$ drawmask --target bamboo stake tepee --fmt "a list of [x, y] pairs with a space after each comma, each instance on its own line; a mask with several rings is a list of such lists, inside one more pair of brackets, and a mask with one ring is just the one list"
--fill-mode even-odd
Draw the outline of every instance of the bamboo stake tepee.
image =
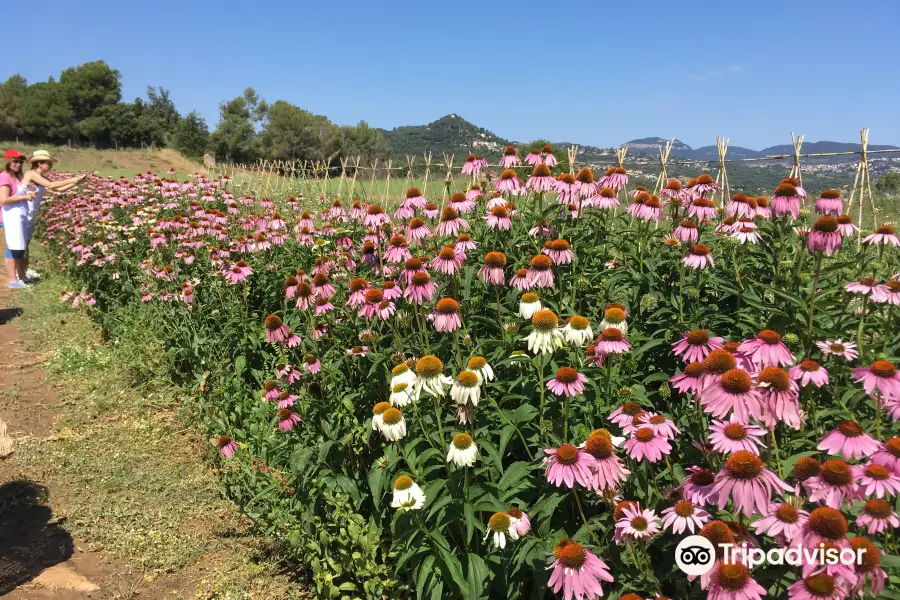
[[728, 180], [728, 176], [726, 168], [726, 153], [730, 142], [730, 138], [726, 138], [716, 137], [719, 160], [719, 166], [716, 178], [716, 183], [719, 187], [720, 206], [724, 206], [725, 202], [730, 198], [730, 185]]
[[667, 165], [671, 149], [676, 138], [673, 138], [665, 143], [665, 147], [658, 145], [661, 169], [654, 189], [656, 194], [659, 194], [665, 186], [668, 180]]
[[873, 228], [877, 228], [878, 224], [875, 205], [871, 187], [871, 180], [867, 156], [867, 149], [870, 129], [866, 128], [861, 131], [861, 146], [860, 159], [857, 169], [847, 208], [847, 214], [850, 214], [851, 209], [858, 189], [859, 193], [859, 207], [857, 223], [859, 227], [857, 246], [857, 251], [861, 249], [862, 233], [862, 226], [864, 199], [867, 193], [872, 213]]

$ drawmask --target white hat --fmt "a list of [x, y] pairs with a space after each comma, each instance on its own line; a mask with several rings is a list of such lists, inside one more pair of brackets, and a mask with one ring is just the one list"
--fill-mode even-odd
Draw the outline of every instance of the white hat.
[[38, 161], [42, 161], [57, 162], [57, 160], [50, 155], [46, 150], [37, 150], [33, 152], [31, 157], [27, 159], [28, 164], [32, 164]]

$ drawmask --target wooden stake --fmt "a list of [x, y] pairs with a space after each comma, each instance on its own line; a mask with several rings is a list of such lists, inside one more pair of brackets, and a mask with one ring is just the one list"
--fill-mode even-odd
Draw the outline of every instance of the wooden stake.
[[730, 142], [730, 138], [725, 138], [717, 137], [717, 149], [719, 157], [719, 168], [715, 182], [719, 185], [720, 206], [724, 206], [727, 199], [730, 198], [730, 185], [728, 179], [726, 167], [726, 153]]
[[425, 172], [424, 183], [422, 191], [424, 197], [427, 192], [428, 183], [429, 183], [431, 163], [432, 163], [432, 153], [430, 150], [428, 153], [423, 155], [425, 162]]
[[674, 143], [675, 138], [670, 139], [672, 140], [667, 141], [664, 148], [658, 145], [661, 169], [654, 189], [656, 194], [659, 194], [666, 184], [668, 179], [667, 168], [667, 163], [671, 149]]
[[576, 144], [567, 148], [567, 152], [570, 164], [570, 173], [574, 176], [576, 172], [575, 167], [575, 161], [577, 153], [579, 148]]

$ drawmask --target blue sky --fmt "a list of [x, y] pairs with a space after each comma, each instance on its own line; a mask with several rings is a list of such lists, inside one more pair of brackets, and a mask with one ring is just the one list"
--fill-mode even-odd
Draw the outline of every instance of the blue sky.
[[[344, 125], [364, 120], [377, 127], [423, 124], [453, 112], [508, 139], [527, 141], [537, 137], [606, 146], [645, 136], [676, 137], [694, 147], [715, 143], [716, 135], [729, 136], [733, 145], [755, 148], [790, 142], [790, 131], [807, 133], [807, 140], [858, 141], [861, 127], [871, 127], [870, 143], [900, 145], [900, 56], [896, 46], [896, 26], [900, 21], [900, 2], [880, 1], [683, 2], [644, 0], [635, 3], [473, 2], [291, 2], [183, 1], [131, 2], [95, 0], [73, 11], [74, 2], [42, 0], [40, 27], [31, 35], [28, 26], [15, 27], [19, 54], [2, 62], [0, 80], [19, 70], [31, 82], [57, 76], [67, 66], [102, 58], [122, 73], [124, 100], [143, 94], [147, 85], [166, 87], [182, 113], [197, 109], [213, 128], [218, 119], [218, 104], [251, 86], [267, 101], [283, 99]], [[24, 3], [19, 16], [32, 12]]]

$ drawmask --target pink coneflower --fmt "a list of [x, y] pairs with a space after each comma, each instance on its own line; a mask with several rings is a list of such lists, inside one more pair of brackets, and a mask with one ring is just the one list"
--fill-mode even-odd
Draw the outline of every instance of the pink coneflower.
[[217, 448], [221, 457], [225, 458], [229, 458], [233, 456], [238, 447], [236, 442], [228, 435], [221, 435], [218, 439], [216, 443]]
[[857, 347], [855, 343], [839, 340], [827, 340], [823, 342], [816, 342], [816, 345], [823, 354], [840, 357], [848, 361], [856, 359], [858, 355]]
[[509, 285], [514, 288], [521, 291], [529, 290], [531, 287], [529, 280], [527, 269], [518, 269], [515, 275], [510, 279]]
[[329, 277], [324, 273], [320, 272], [313, 277], [312, 282], [312, 289], [315, 295], [327, 299], [334, 295], [335, 291], [334, 287], [330, 282]]
[[317, 374], [321, 369], [321, 363], [318, 357], [314, 354], [304, 354], [303, 359], [302, 366], [304, 370], [312, 374]]
[[277, 399], [277, 408], [281, 409], [290, 407], [295, 403], [298, 398], [298, 396], [291, 393], [287, 391], [283, 391], [279, 395]]
[[691, 202], [688, 208], [687, 216], [695, 219], [700, 222], [713, 219], [717, 216], [717, 210], [714, 202], [705, 198], [694, 198]]
[[470, 235], [465, 233], [461, 233], [457, 238], [457, 240], [454, 246], [455, 251], [459, 254], [465, 254], [467, 251], [475, 249], [477, 246], [477, 242], [473, 241]]
[[790, 216], [795, 220], [799, 218], [800, 202], [797, 189], [795, 186], [788, 183], [781, 183], [775, 189], [774, 195], [771, 200], [771, 210], [775, 217], [781, 217]]
[[863, 243], [874, 245], [890, 245], [896, 247], [900, 247], [900, 239], [895, 234], [894, 226], [889, 225], [882, 225], [876, 229], [874, 233], [863, 239]]
[[370, 283], [365, 278], [355, 278], [350, 280], [349, 285], [349, 296], [347, 304], [352, 308], [356, 308], [365, 302], [365, 293]]
[[776, 331], [769, 329], [761, 330], [753, 339], [741, 343], [737, 351], [757, 367], [770, 366], [788, 366], [793, 364], [795, 359], [788, 348], [782, 341], [781, 335]]
[[711, 351], [722, 348], [724, 339], [721, 337], [710, 337], [707, 331], [703, 329], [699, 329], [683, 334], [680, 340], [672, 345], [675, 356], [680, 356], [683, 362], [689, 363], [694, 362], [703, 361]]
[[671, 446], [668, 440], [660, 436], [650, 427], [639, 427], [625, 443], [626, 450], [629, 457], [639, 462], [646, 458], [651, 464], [661, 460], [663, 455], [668, 455], [671, 451]]
[[826, 435], [818, 444], [817, 449], [827, 452], [832, 455], [841, 453], [847, 460], [852, 460], [866, 456], [871, 456], [879, 450], [880, 445], [878, 441], [864, 432], [858, 423], [851, 421], [843, 421], [833, 430]]
[[486, 254], [484, 260], [484, 264], [478, 272], [479, 277], [487, 284], [497, 286], [505, 284], [504, 268], [507, 262], [506, 256], [501, 252], [494, 251]]
[[493, 184], [496, 191], [513, 195], [518, 195], [522, 193], [524, 189], [521, 181], [514, 170], [509, 168], [502, 171], [500, 178]]
[[530, 176], [525, 185], [525, 190], [530, 190], [536, 193], [541, 193], [550, 191], [554, 188], [555, 180], [551, 174], [550, 167], [545, 164], [539, 164], [534, 167], [531, 178]]
[[699, 531], [710, 518], [710, 514], [689, 500], [680, 500], [673, 506], [662, 511], [662, 524], [664, 529], [669, 529], [677, 535], [689, 530], [692, 535], [695, 531], [695, 526]]
[[403, 270], [401, 271], [400, 278], [408, 285], [412, 282], [412, 278], [417, 274], [422, 273], [427, 273], [424, 263], [424, 259], [414, 258], [406, 259]]
[[278, 316], [270, 314], [265, 318], [266, 336], [267, 343], [280, 343], [286, 341], [290, 336], [291, 332], [289, 327], [283, 323], [281, 319]]
[[616, 196], [616, 191], [609, 187], [603, 187], [598, 194], [589, 199], [590, 206], [594, 206], [602, 210], [615, 210], [620, 204]]
[[461, 228], [464, 232], [469, 229], [468, 223], [460, 217], [457, 210], [450, 206], [445, 206], [440, 213], [440, 222], [435, 229], [435, 234], [439, 236], [457, 236]]
[[532, 148], [526, 155], [525, 159], [525, 163], [529, 165], [540, 165], [543, 161], [538, 148]]
[[789, 586], [787, 591], [790, 600], [844, 600], [847, 596], [851, 582], [846, 580], [837, 578], [823, 570], [802, 578]]
[[878, 597], [884, 589], [887, 578], [886, 572], [880, 567], [882, 551], [877, 548], [871, 541], [861, 537], [852, 537], [847, 540], [851, 548], [857, 556], [862, 556], [861, 564], [855, 565], [856, 583], [851, 589], [851, 596], [861, 595], [865, 594], [865, 588], [867, 581], [869, 584], [869, 592], [873, 598]]
[[822, 464], [819, 474], [808, 478], [802, 484], [807, 491], [811, 502], [822, 502], [827, 506], [838, 510], [845, 499], [852, 499], [856, 497], [858, 488], [854, 471], [852, 467], [844, 461], [839, 459], [829, 459]]
[[682, 191], [682, 185], [680, 181], [676, 179], [669, 179], [666, 183], [662, 190], [659, 192], [661, 197], [669, 199], [681, 199], [683, 194]]
[[629, 506], [624, 508], [622, 518], [616, 521], [616, 529], [618, 534], [621, 539], [630, 541], [643, 539], [651, 537], [660, 532], [660, 523], [659, 519], [653, 510]]
[[725, 209], [727, 214], [738, 218], [743, 217], [754, 217], [756, 214], [756, 202], [750, 198], [743, 194], [735, 193], [726, 204]]
[[757, 535], [766, 535], [772, 538], [782, 539], [789, 544], [801, 531], [809, 516], [808, 512], [787, 503], [772, 503], [764, 517], [754, 522], [753, 526]]
[[788, 370], [789, 377], [797, 381], [801, 388], [811, 384], [817, 387], [821, 387], [829, 383], [829, 378], [828, 371], [817, 362], [812, 360], [807, 359], [802, 361]]
[[367, 228], [375, 230], [384, 225], [390, 223], [390, 217], [385, 212], [382, 206], [378, 205], [370, 205], [367, 209], [363, 224]]
[[437, 302], [435, 311], [436, 315], [434, 321], [435, 330], [439, 332], [452, 332], [460, 329], [462, 325], [459, 310], [459, 305], [457, 301], [451, 298], [443, 298]]
[[388, 300], [382, 300], [376, 307], [374, 313], [380, 320], [385, 321], [391, 318], [396, 311], [396, 307], [394, 303]]
[[673, 237], [682, 243], [689, 243], [693, 245], [698, 241], [699, 235], [696, 222], [695, 221], [686, 219], [681, 221], [679, 225], [673, 232]]
[[570, 205], [577, 205], [580, 200], [579, 187], [574, 175], [570, 173], [561, 173], [554, 182], [554, 188], [558, 195], [557, 199], [559, 204], [567, 206]]
[[587, 381], [587, 377], [570, 367], [562, 367], [557, 372], [555, 376], [546, 383], [546, 387], [557, 396], [565, 396], [569, 397], [583, 394], [584, 390], [584, 385]]
[[697, 270], [701, 270], [710, 267], [715, 267], [714, 262], [708, 246], [701, 244], [694, 244], [681, 262], [686, 267]]
[[728, 563], [717, 561], [713, 569], [708, 575], [708, 583], [707, 600], [761, 600], [762, 596], [767, 595], [766, 589], [753, 579], [747, 566], [740, 562]]
[[413, 256], [407, 247], [407, 239], [401, 235], [394, 235], [390, 238], [388, 250], [384, 253], [384, 260], [389, 263], [393, 263], [398, 264], [404, 262]]
[[484, 217], [488, 228], [503, 231], [507, 231], [511, 229], [512, 225], [508, 210], [505, 206], [496, 206], [491, 209], [487, 216]]
[[875, 279], [867, 277], [863, 277], [856, 281], [847, 283], [844, 287], [847, 292], [855, 294], [873, 296], [880, 285]]
[[673, 387], [680, 393], [689, 393], [699, 394], [701, 387], [701, 379], [706, 370], [702, 362], [694, 362], [686, 365], [683, 371], [669, 380]]
[[894, 305], [900, 305], [900, 281], [894, 280], [889, 280], [883, 285], [877, 287], [871, 298], [873, 302]]
[[368, 346], [354, 346], [354, 347], [347, 349], [346, 353], [351, 356], [366, 356], [368, 353]]
[[721, 375], [720, 379], [711, 383], [701, 390], [700, 399], [703, 410], [722, 420], [732, 412], [736, 420], [742, 423], [748, 423], [751, 417], [760, 420], [762, 416], [762, 400], [759, 390], [755, 387], [749, 374], [742, 369], [732, 368]]
[[687, 468], [688, 476], [677, 486], [682, 492], [684, 498], [699, 506], [709, 503], [715, 503], [715, 495], [713, 492], [715, 485], [715, 473], [706, 469], [695, 466]]
[[520, 509], [514, 507], [506, 511], [506, 513], [510, 518], [511, 521], [510, 530], [514, 531], [520, 538], [531, 532], [531, 524], [528, 515]]
[[764, 438], [767, 432], [762, 428], [754, 425], [742, 424], [733, 417], [728, 421], [722, 421], [714, 420], [710, 426], [711, 433], [708, 440], [715, 451], [729, 454], [742, 450], [748, 451], [759, 455], [759, 447], [765, 447], [760, 438]]
[[617, 191], [623, 189], [627, 186], [628, 180], [627, 172], [624, 168], [618, 167], [610, 167], [606, 172], [603, 178], [597, 183], [602, 187], [607, 187]]
[[418, 217], [413, 217], [407, 225], [406, 233], [409, 240], [416, 241], [420, 241], [428, 237], [431, 233], [424, 220]]
[[542, 253], [548, 256], [555, 265], [570, 264], [574, 258], [574, 253], [570, 250], [570, 246], [567, 240], [560, 238], [548, 241], [544, 243]]
[[460, 271], [462, 263], [466, 259], [465, 254], [458, 254], [450, 244], [443, 247], [435, 258], [430, 263], [431, 267], [441, 273], [448, 275], [453, 275]]
[[766, 367], [756, 375], [762, 402], [765, 408], [762, 420], [769, 428], [773, 428], [781, 422], [792, 428], [799, 430], [802, 424], [799, 408], [799, 387], [796, 382], [792, 380], [786, 371], [778, 367]]
[[476, 155], [470, 153], [466, 158], [464, 164], [461, 169], [461, 173], [467, 175], [479, 175], [481, 168], [481, 164]]
[[752, 227], [743, 226], [739, 226], [732, 232], [731, 237], [737, 240], [741, 244], [756, 244], [761, 241], [761, 237], [756, 229]]
[[852, 218], [848, 215], [840, 215], [836, 218], [838, 225], [838, 232], [844, 237], [849, 237], [855, 234], [859, 230], [852, 222]]
[[239, 260], [226, 271], [225, 275], [226, 279], [233, 285], [244, 281], [247, 277], [253, 273], [252, 269], [244, 260]]
[[531, 260], [530, 266], [528, 270], [528, 279], [529, 285], [533, 287], [546, 288], [553, 287], [553, 283], [552, 262], [550, 258], [544, 255], [536, 255]]
[[397, 285], [394, 281], [385, 280], [382, 284], [382, 289], [383, 295], [385, 300], [390, 300], [392, 301], [402, 297], [402, 290]]
[[378, 313], [380, 303], [384, 301], [383, 293], [379, 290], [375, 288], [370, 288], [365, 291], [364, 298], [364, 303], [359, 307], [358, 316], [371, 321]]
[[278, 428], [282, 431], [289, 431], [293, 429], [296, 424], [301, 421], [300, 417], [287, 408], [283, 408], [278, 411]]
[[552, 152], [552, 147], [549, 145], [544, 145], [541, 149], [541, 156], [544, 163], [551, 167], [555, 166], [558, 162]]
[[405, 196], [404, 203], [415, 209], [422, 209], [427, 203], [426, 199], [424, 198], [420, 189], [415, 187], [407, 189]]
[[639, 194], [634, 204], [640, 204], [635, 211], [634, 216], [639, 219], [645, 221], [653, 221], [658, 222], [662, 216], [662, 208], [659, 198], [655, 195], [645, 193]]
[[615, 354], [624, 353], [630, 351], [631, 345], [626, 336], [622, 333], [620, 329], [611, 327], [603, 330], [598, 338], [595, 342], [595, 355], [602, 356], [610, 354]]
[[613, 578], [606, 563], [584, 547], [570, 539], [566, 538], [556, 543], [551, 564], [552, 570], [548, 583], [555, 593], [562, 591], [563, 600], [581, 599], [594, 600], [602, 597], [604, 593], [600, 581], [613, 582]]
[[810, 253], [821, 252], [825, 252], [825, 255], [830, 257], [841, 248], [842, 237], [838, 229], [837, 219], [829, 215], [825, 215], [816, 219], [812, 229], [807, 237], [807, 248]]
[[893, 437], [884, 442], [880, 449], [871, 456], [871, 462], [879, 464], [887, 467], [893, 472], [900, 475], [900, 437]]
[[900, 493], [900, 477], [887, 467], [873, 462], [854, 467], [856, 477], [859, 488], [860, 495], [867, 498], [875, 497], [880, 499], [886, 496], [892, 497]]
[[717, 499], [716, 503], [719, 509], [724, 509], [729, 499], [734, 503], [735, 509], [748, 517], [758, 514], [767, 514], [773, 493], [780, 495], [785, 491], [794, 490], [765, 467], [763, 462], [757, 454], [746, 450], [740, 450], [731, 454], [720, 471], [716, 474], [713, 492]]
[[886, 360], [876, 360], [867, 368], [852, 368], [852, 377], [853, 381], [863, 383], [866, 393], [870, 395], [877, 389], [885, 398], [897, 398], [900, 394], [900, 374], [894, 364]]
[[675, 439], [681, 432], [673, 422], [663, 415], [654, 413], [644, 413], [638, 417], [638, 427], [650, 427], [659, 436], [665, 439]]
[[889, 502], [881, 499], [870, 499], [864, 505], [856, 521], [857, 528], [866, 528], [867, 533], [870, 535], [880, 534], [889, 528], [894, 529], [900, 527], [900, 519]]
[[[475, 209], [476, 203], [473, 197], [470, 197], [469, 193], [464, 194], [462, 193], [455, 193], [451, 195], [449, 205], [460, 213], [468, 213]], [[480, 188], [478, 188], [479, 195], [480, 197]]]
[[565, 486], [571, 488], [577, 483], [581, 486], [587, 488], [591, 487], [596, 459], [585, 451], [571, 444], [563, 444], [559, 448], [543, 450], [547, 456], [543, 462], [546, 469], [546, 475], [548, 482], [559, 487]]
[[577, 190], [579, 197], [585, 199], [590, 198], [597, 194], [599, 189], [595, 179], [595, 175], [593, 170], [589, 168], [581, 168], [575, 176]]
[[497, 206], [507, 206], [508, 202], [500, 193], [495, 190], [490, 195], [488, 200], [485, 208], [489, 210]]
[[609, 416], [609, 420], [620, 427], [624, 427], [632, 423], [633, 419], [645, 411], [643, 409], [638, 403], [632, 401], [628, 401], [621, 406], [615, 409]]
[[542, 219], [535, 224], [528, 232], [529, 236], [536, 237], [549, 237], [553, 234], [553, 230], [548, 226], [547, 221]]
[[315, 303], [316, 297], [311, 285], [301, 280], [296, 286], [294, 295], [296, 299], [296, 306], [298, 310], [306, 310], [312, 308]]
[[594, 430], [584, 444], [584, 450], [596, 460], [592, 488], [600, 493], [604, 490], [618, 488], [627, 478], [630, 472], [616, 455], [610, 434], [604, 430]]
[[422, 212], [425, 217], [429, 219], [433, 219], [437, 217], [440, 213], [440, 208], [435, 204], [430, 202], [427, 203]]
[[507, 168], [521, 165], [521, 161], [518, 155], [518, 150], [514, 147], [509, 145], [505, 148], [503, 157], [500, 160], [499, 165], [504, 168]]
[[418, 272], [413, 275], [408, 285], [402, 294], [411, 304], [420, 304], [431, 301], [436, 290], [436, 285], [432, 282], [430, 277], [427, 272]]
[[819, 199], [815, 202], [815, 212], [822, 215], [831, 215], [836, 216], [843, 214], [843, 204], [840, 198], [840, 192], [833, 189], [827, 189], [822, 192]]

